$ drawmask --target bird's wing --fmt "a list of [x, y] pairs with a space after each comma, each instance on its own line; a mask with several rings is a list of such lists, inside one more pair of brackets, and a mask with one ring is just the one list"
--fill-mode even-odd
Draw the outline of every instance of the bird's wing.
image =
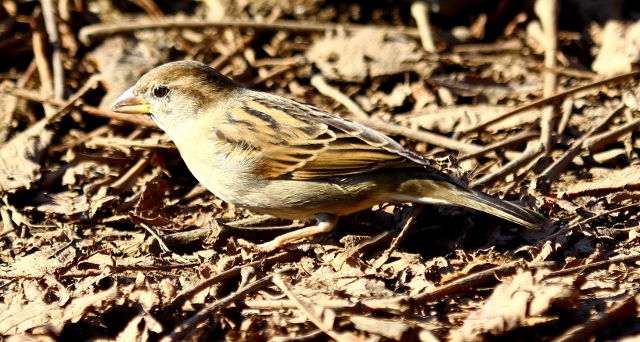
[[340, 118], [314, 107], [274, 95], [252, 92], [251, 96], [230, 106], [225, 113], [224, 124], [216, 123], [211, 138], [229, 145], [230, 150], [241, 151], [257, 158], [259, 162], [256, 172], [267, 178], [316, 179], [352, 175], [379, 169], [404, 166], [429, 166], [431, 162], [427, 159], [408, 150], [384, 134], [357, 123]]

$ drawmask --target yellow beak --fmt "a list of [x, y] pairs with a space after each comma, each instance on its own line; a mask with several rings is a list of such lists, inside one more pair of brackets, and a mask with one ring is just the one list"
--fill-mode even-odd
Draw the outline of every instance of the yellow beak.
[[117, 113], [126, 114], [135, 114], [140, 115], [145, 114], [149, 114], [150, 104], [142, 97], [138, 96], [133, 93], [134, 87], [131, 87], [120, 96], [115, 102], [112, 106], [111, 110]]

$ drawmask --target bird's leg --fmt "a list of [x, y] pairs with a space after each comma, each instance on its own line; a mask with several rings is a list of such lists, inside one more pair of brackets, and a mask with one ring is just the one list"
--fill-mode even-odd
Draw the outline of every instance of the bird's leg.
[[263, 252], [270, 252], [276, 250], [310, 236], [322, 233], [330, 232], [337, 224], [338, 220], [338, 216], [333, 214], [316, 214], [316, 222], [314, 225], [296, 230], [279, 236], [271, 241], [257, 245], [256, 247], [256, 251]]

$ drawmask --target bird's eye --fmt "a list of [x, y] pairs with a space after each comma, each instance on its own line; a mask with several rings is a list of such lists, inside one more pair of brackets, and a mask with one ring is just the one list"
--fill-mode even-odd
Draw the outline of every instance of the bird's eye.
[[166, 96], [168, 94], [169, 90], [167, 87], [163, 86], [158, 86], [153, 89], [153, 95], [157, 98], [162, 98]]

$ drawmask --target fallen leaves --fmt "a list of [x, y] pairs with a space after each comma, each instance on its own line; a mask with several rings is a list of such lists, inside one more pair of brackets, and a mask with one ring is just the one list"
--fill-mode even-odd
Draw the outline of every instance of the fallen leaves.
[[[7, 339], [72, 340], [90, 339], [135, 340], [205, 339], [254, 340], [321, 339], [352, 340], [528, 340], [633, 339], [636, 335], [640, 217], [638, 167], [640, 161], [638, 61], [639, 7], [626, 0], [603, 6], [601, 0], [562, 1], [562, 17], [554, 16], [555, 1], [536, 1], [535, 13], [517, 1], [502, 1], [499, 7], [467, 7], [471, 1], [442, 2], [439, 14], [423, 2], [385, 6], [306, 0], [293, 3], [219, 1], [189, 2], [134, 1], [123, 7], [108, 2], [62, 1], [55, 8], [44, 2], [3, 1], [0, 5], [0, 67], [4, 79], [0, 88], [0, 320], [0, 335]], [[522, 230], [495, 218], [459, 208], [425, 206], [397, 247], [393, 242], [412, 211], [402, 204], [384, 205], [341, 219], [336, 231], [298, 246], [299, 250], [263, 256], [244, 249], [237, 239], [264, 240], [305, 224], [262, 217], [225, 203], [198, 186], [169, 139], [144, 117], [118, 116], [108, 111], [113, 100], [147, 70], [162, 62], [179, 59], [203, 60], [247, 87], [284, 95], [357, 120], [388, 133], [405, 146], [430, 157], [457, 156], [464, 171], [447, 164], [459, 177], [493, 194], [532, 207], [553, 219], [538, 231]], [[54, 49], [49, 39], [51, 30], [57, 30], [61, 44]], [[584, 26], [565, 26], [567, 17], [580, 18]]]
[[499, 336], [524, 326], [536, 324], [541, 321], [551, 308], [570, 308], [578, 302], [578, 291], [568, 278], [569, 283], [563, 283], [557, 280], [547, 282], [536, 280], [531, 272], [525, 271], [498, 285], [487, 299], [482, 308], [468, 316], [461, 327], [452, 331], [452, 341], [482, 341], [491, 336]]

